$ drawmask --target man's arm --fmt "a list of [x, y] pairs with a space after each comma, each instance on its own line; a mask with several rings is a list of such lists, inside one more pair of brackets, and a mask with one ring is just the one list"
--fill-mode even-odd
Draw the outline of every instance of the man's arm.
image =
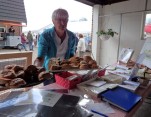
[[44, 37], [42, 36], [44, 35], [41, 35], [38, 42], [38, 55], [34, 62], [34, 65], [38, 66], [42, 67], [40, 66], [44, 67], [44, 61], [46, 54], [48, 51], [47, 52], [48, 47], [47, 43], [48, 45], [48, 43]]
[[76, 52], [77, 42], [78, 44], [78, 38], [75, 36], [74, 36], [71, 47], [70, 54], [70, 58], [74, 56]]

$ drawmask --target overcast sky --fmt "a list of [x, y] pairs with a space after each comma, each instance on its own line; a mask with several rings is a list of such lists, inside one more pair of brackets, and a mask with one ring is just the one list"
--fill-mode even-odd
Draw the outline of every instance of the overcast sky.
[[62, 8], [66, 9], [69, 13], [69, 20], [77, 20], [83, 17], [88, 18], [86, 19], [91, 20], [92, 18], [92, 7], [73, 0], [24, 0], [26, 13], [27, 21], [27, 27], [25, 27], [24, 26], [23, 31], [34, 30], [36, 30], [48, 25], [48, 24], [52, 23], [51, 20], [51, 15], [54, 10], [58, 8]]

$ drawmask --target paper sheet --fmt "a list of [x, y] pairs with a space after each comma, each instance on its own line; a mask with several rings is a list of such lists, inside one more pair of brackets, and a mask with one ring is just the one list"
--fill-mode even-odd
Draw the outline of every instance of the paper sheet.
[[95, 80], [86, 84], [89, 85], [99, 87], [107, 83], [104, 81], [99, 80]]
[[129, 79], [131, 74], [131, 70], [125, 70], [121, 69], [117, 69], [113, 71], [109, 71], [109, 73], [115, 74], [120, 76], [127, 79], [125, 80], [128, 80]]
[[89, 110], [93, 110], [104, 114], [115, 113], [115, 112], [111, 106], [107, 103], [101, 102], [103, 103], [88, 103], [86, 106], [87, 109]]
[[134, 51], [133, 49], [127, 48], [123, 48], [121, 52], [119, 57], [119, 61], [120, 61], [124, 63], [128, 63], [128, 62], [131, 58]]
[[145, 53], [146, 56], [145, 57], [143, 61], [143, 65], [148, 66], [146, 67], [151, 68], [151, 38], [148, 38], [145, 42], [142, 49], [140, 53], [143, 54], [141, 53]]
[[[97, 112], [98, 112], [102, 113], [106, 115], [110, 113], [115, 113], [115, 112], [109, 104], [107, 103], [102, 102], [98, 103], [94, 103], [94, 100], [87, 98], [83, 98], [79, 103], [79, 105], [85, 108], [90, 111], [93, 110]], [[105, 117], [98, 114], [91, 112], [93, 113], [93, 117]]]

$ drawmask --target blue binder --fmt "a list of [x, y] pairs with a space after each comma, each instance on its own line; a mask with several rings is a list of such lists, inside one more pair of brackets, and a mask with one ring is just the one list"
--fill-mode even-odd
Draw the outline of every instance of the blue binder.
[[130, 111], [141, 99], [142, 97], [128, 90], [121, 87], [116, 87], [116, 88], [109, 90], [101, 94], [100, 94], [103, 100], [109, 102], [109, 103], [118, 107], [126, 111]]

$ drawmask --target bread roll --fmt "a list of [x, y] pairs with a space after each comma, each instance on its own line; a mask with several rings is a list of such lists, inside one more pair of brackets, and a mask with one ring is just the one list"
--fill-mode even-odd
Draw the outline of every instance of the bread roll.
[[89, 69], [89, 66], [86, 64], [82, 64], [81, 66], [80, 64], [80, 69]]
[[80, 62], [80, 65], [85, 64], [87, 64], [87, 62], [83, 60]]
[[24, 74], [24, 78], [23, 78], [26, 82], [27, 83], [33, 83], [39, 81], [38, 78], [38, 70], [36, 66], [32, 65], [31, 65], [26, 68], [28, 69], [25, 69]]
[[24, 70], [19, 71], [16, 75], [16, 78], [24, 78]]
[[95, 69], [96, 68], [97, 69], [98, 68], [97, 64], [93, 64], [92, 63], [91, 68]]
[[69, 65], [73, 68], [79, 68], [80, 64], [78, 63], [72, 63]]
[[30, 65], [26, 68], [25, 72], [26, 71], [30, 73], [35, 73], [36, 72], [37, 73], [38, 72], [38, 68], [34, 65]]
[[11, 80], [12, 79], [4, 78], [0, 77], [0, 83], [1, 85], [5, 85], [5, 84], [10, 82]]
[[3, 70], [2, 70], [0, 74], [6, 74], [10, 71], [12, 70], [8, 69], [5, 69]]
[[66, 69], [70, 69], [71, 67], [71, 65], [67, 64], [63, 64], [62, 66], [61, 64], [61, 69], [65, 70]]
[[95, 60], [90, 60], [88, 64], [90, 65], [95, 64], [97, 64]]
[[68, 60], [62, 60], [60, 63], [60, 65], [66, 64], [70, 64], [70, 61]]
[[83, 58], [78, 59], [81, 61], [83, 61]]
[[47, 70], [43, 67], [37, 67], [38, 71], [38, 75], [39, 74], [44, 71], [45, 71]]
[[16, 78], [12, 80], [11, 79], [10, 83], [9, 83], [5, 85], [11, 88], [17, 88], [21, 86], [26, 84], [26, 83], [23, 79], [19, 78]]
[[10, 70], [16, 65], [14, 64], [10, 65], [7, 65], [3, 68], [5, 69], [9, 69]]
[[76, 62], [80, 62], [80, 58], [75, 56], [73, 57], [72, 57], [69, 59], [70, 63]]
[[17, 73], [21, 70], [24, 70], [24, 67], [19, 65], [16, 65], [11, 69], [14, 70], [15, 73]]
[[4, 78], [12, 79], [16, 78], [16, 75], [14, 71], [12, 70], [8, 71], [5, 71], [4, 73], [4, 70], [2, 74], [1, 72], [1, 76]]
[[50, 79], [52, 76], [52, 74], [48, 73], [50, 72], [44, 71], [42, 72], [38, 75], [39, 82], [40, 81], [46, 79]]
[[84, 56], [83, 58], [87, 63], [91, 60], [92, 60], [91, 56], [86, 56], [88, 55]]
[[50, 66], [49, 70], [60, 70], [61, 68], [61, 66], [51, 65], [53, 66]]

